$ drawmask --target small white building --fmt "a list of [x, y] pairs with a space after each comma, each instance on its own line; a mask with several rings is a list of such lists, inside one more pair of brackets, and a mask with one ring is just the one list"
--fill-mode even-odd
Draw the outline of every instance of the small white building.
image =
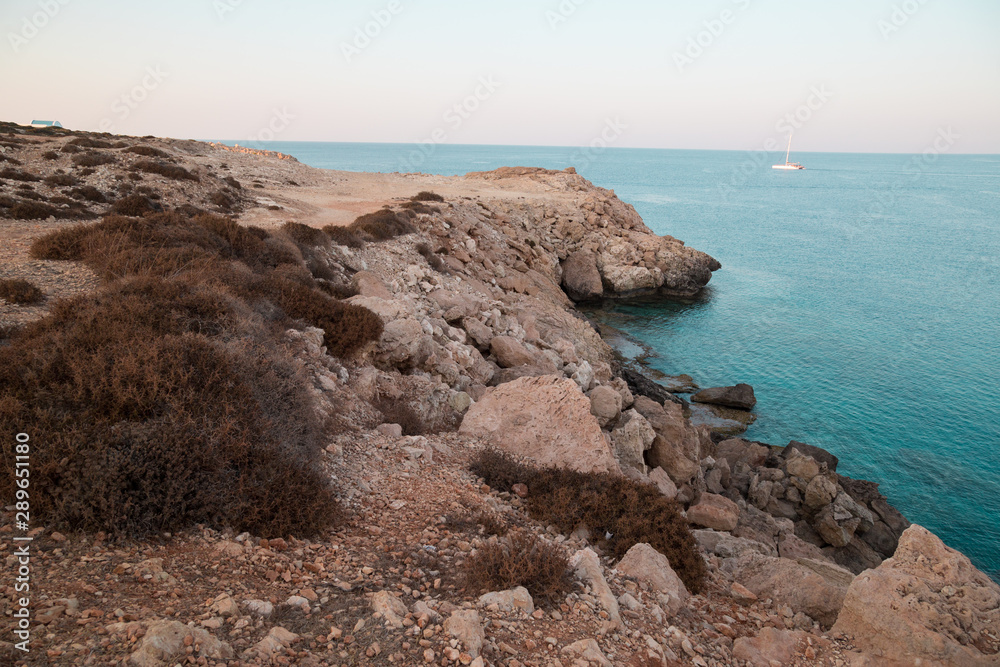
[[52, 127], [63, 128], [62, 124], [58, 121], [42, 120], [33, 120], [30, 125], [30, 127], [37, 128]]

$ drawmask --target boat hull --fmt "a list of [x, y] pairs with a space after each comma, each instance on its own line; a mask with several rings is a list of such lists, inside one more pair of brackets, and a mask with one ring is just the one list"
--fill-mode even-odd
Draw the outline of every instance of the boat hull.
[[781, 170], [802, 170], [806, 168], [800, 165], [790, 164], [784, 165], [776, 165], [772, 166], [772, 169]]

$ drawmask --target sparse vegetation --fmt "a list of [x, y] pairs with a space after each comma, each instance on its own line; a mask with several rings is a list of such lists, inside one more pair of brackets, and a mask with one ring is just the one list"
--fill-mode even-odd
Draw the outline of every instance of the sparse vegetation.
[[509, 455], [496, 449], [486, 449], [477, 454], [470, 466], [471, 471], [482, 478], [492, 487], [501, 491], [511, 491], [514, 484], [521, 483], [528, 487], [527, 509], [534, 520], [554, 525], [568, 534], [583, 522], [590, 530], [596, 542], [604, 544], [608, 552], [619, 559], [636, 543], [647, 543], [668, 557], [671, 566], [693, 594], [702, 591], [706, 574], [705, 566], [689, 527], [676, 502], [663, 496], [654, 486], [642, 484], [621, 476], [606, 474], [585, 474], [565, 469], [532, 467], [517, 462]]
[[106, 203], [107, 200], [103, 193], [95, 187], [88, 185], [72, 189], [69, 194], [78, 199], [96, 203]]
[[174, 180], [184, 180], [199, 181], [200, 179], [197, 175], [180, 166], [151, 160], [142, 160], [135, 162], [132, 166], [133, 169], [144, 172], [159, 175]]
[[17, 169], [7, 167], [0, 171], [0, 178], [5, 179], [23, 182], [33, 182], [42, 181], [41, 177], [34, 174]]
[[442, 196], [432, 192], [426, 191], [422, 191], [412, 197], [410, 201], [415, 202], [444, 202], [445, 200]]
[[156, 204], [148, 197], [143, 194], [137, 193], [125, 197], [115, 202], [112, 206], [112, 212], [125, 216], [140, 217], [147, 213], [151, 213], [163, 210], [162, 207]]
[[44, 183], [52, 187], [74, 186], [79, 184], [79, 179], [72, 175], [68, 174], [54, 174], [44, 178]]
[[528, 590], [534, 600], [552, 604], [560, 602], [569, 590], [571, 581], [568, 570], [568, 558], [560, 547], [546, 542], [526, 531], [516, 531], [505, 537], [487, 542], [465, 561], [466, 585], [472, 590], [479, 593], [498, 590], [507, 590], [521, 585]]
[[297, 243], [303, 245], [311, 247], [328, 247], [330, 244], [330, 237], [322, 230], [299, 223], [289, 221], [282, 226], [282, 230]]
[[79, 154], [73, 157], [74, 164], [81, 167], [91, 168], [115, 162], [115, 158], [111, 154], [92, 151]]
[[44, 299], [44, 294], [35, 284], [23, 279], [2, 279], [0, 282], [0, 297], [10, 303], [18, 305], [31, 305], [39, 303]]
[[148, 145], [137, 145], [126, 148], [124, 152], [131, 153], [147, 157], [168, 158], [169, 154], [164, 151]]
[[364, 241], [353, 231], [346, 227], [331, 225], [327, 225], [321, 229], [323, 230], [334, 244], [355, 249], [360, 249], [364, 247]]
[[42, 158], [46, 160], [56, 160], [60, 158], [60, 156], [57, 152], [53, 151], [47, 151], [42, 154]]
[[417, 230], [402, 216], [389, 208], [384, 208], [376, 212], [360, 216], [347, 228], [352, 232], [364, 240], [373, 242], [384, 241], [403, 235], [413, 233]]
[[60, 210], [48, 204], [36, 201], [19, 201], [11, 207], [8, 213], [9, 217], [20, 220], [30, 220], [45, 219], [49, 217], [58, 217]]
[[83, 148], [100, 149], [108, 149], [113, 147], [111, 143], [86, 136], [79, 136], [66, 143], [70, 145]]

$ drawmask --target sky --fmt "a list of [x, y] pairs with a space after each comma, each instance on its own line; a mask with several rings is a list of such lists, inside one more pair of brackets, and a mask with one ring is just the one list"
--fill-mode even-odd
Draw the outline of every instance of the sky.
[[196, 139], [375, 142], [584, 146], [600, 138], [620, 147], [751, 150], [795, 136], [795, 151], [923, 152], [946, 134], [951, 153], [1000, 153], [1000, 3], [995, 0], [715, 0], [696, 2], [673, 0], [378, 0], [372, 1], [270, 0], [3, 0], [0, 4], [0, 120], [54, 119], [69, 128]]

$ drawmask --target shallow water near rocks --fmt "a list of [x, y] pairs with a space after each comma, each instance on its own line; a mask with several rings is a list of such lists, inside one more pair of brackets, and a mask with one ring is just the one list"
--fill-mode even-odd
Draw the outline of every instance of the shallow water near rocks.
[[784, 446], [792, 438], [826, 448], [841, 458], [840, 473], [881, 483], [881, 490], [911, 520], [929, 528], [1000, 582], [1000, 156], [941, 156], [926, 162], [907, 155], [796, 154], [807, 170], [782, 173], [769, 168], [784, 157], [743, 152], [611, 149], [598, 155], [572, 148], [435, 145], [426, 157], [412, 145], [270, 142], [263, 147], [288, 153], [315, 167], [362, 171], [419, 171], [450, 175], [508, 166], [577, 167], [582, 175], [634, 205], [654, 232], [673, 235], [723, 262], [702, 297], [682, 304], [653, 298], [603, 307], [599, 317], [654, 350], [648, 365], [666, 374], [689, 373], [704, 387], [746, 382], [756, 387], [758, 420], [745, 437]]

